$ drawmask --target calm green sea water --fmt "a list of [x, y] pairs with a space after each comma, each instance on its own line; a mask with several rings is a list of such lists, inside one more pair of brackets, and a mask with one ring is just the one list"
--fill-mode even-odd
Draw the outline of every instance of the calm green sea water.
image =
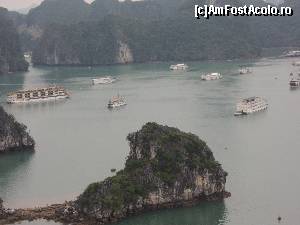
[[[146, 214], [125, 220], [119, 225], [275, 225], [279, 214], [283, 219], [281, 225], [292, 225], [299, 224], [300, 201], [299, 197], [300, 181], [299, 165], [300, 127], [300, 90], [290, 90], [288, 84], [290, 72], [298, 69], [291, 65], [292, 59], [265, 59], [255, 62], [190, 62], [191, 72], [172, 72], [168, 70], [169, 64], [165, 63], [86, 68], [66, 67], [53, 68], [45, 67], [31, 68], [30, 72], [4, 76], [0, 76], [0, 95], [3, 106], [19, 120], [27, 125], [37, 144], [36, 153], [15, 153], [0, 156], [0, 195], [8, 207], [28, 207], [60, 202], [73, 199], [90, 183], [101, 180], [111, 175], [110, 168], [122, 169], [129, 149], [126, 139], [127, 134], [140, 128], [145, 122], [154, 121], [197, 134], [208, 143], [215, 155], [228, 173], [227, 189], [232, 193], [232, 197], [223, 202], [203, 203], [193, 208], [166, 210]], [[52, 84], [64, 85], [73, 95], [69, 100], [52, 103], [21, 105], [8, 105], [4, 104], [5, 96], [11, 90], [49, 85]], [[245, 117], [237, 118], [233, 116], [236, 102], [241, 98], [255, 95], [268, 99], [270, 107], [267, 111]], [[118, 93], [125, 96], [128, 104], [125, 108], [110, 111], [106, 108], [109, 98]], [[100, 75], [112, 75], [120, 79], [117, 83], [105, 86], [91, 86], [91, 78]], [[207, 82], [200, 80], [200, 75], [205, 72], [220, 72], [225, 76], [222, 80]], [[251, 64], [255, 73], [248, 75], [237, 75], [239, 64]], [[30, 224], [53, 224], [49, 222], [38, 221]]]

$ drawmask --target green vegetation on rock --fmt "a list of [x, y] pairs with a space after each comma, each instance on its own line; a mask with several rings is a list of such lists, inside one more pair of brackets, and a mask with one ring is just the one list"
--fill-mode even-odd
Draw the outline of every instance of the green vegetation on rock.
[[27, 127], [23, 124], [16, 121], [13, 115], [6, 113], [2, 107], [0, 105], [0, 153], [9, 151], [14, 150], [20, 150], [29, 149], [33, 150], [35, 143], [31, 136], [29, 135], [27, 131]]
[[9, 19], [8, 12], [6, 9], [0, 7], [0, 75], [10, 72], [21, 71], [27, 71], [28, 67], [28, 63], [26, 62], [22, 53], [20, 45], [19, 36], [13, 22]]
[[[126, 162], [124, 169], [120, 171], [114, 176], [108, 178], [101, 182], [90, 184], [84, 192], [77, 200], [77, 204], [82, 211], [87, 213], [93, 211], [97, 207], [102, 210], [124, 210], [124, 208], [133, 207], [148, 198], [149, 193], [162, 192], [168, 193], [162, 196], [172, 195], [173, 192], [178, 194], [178, 200], [184, 189], [189, 188], [196, 188], [195, 180], [197, 176], [205, 176], [205, 174], [213, 174], [212, 176], [220, 187], [225, 183], [227, 173], [223, 171], [220, 164], [214, 159], [213, 154], [207, 145], [195, 135], [183, 132], [175, 128], [159, 125], [155, 123], [146, 123], [141, 130], [134, 133], [129, 134], [127, 138], [129, 142], [131, 150]], [[221, 188], [218, 190], [222, 193], [225, 189]]]
[[[283, 4], [294, 8], [294, 16], [290, 17], [212, 17], [208, 20], [202, 18], [198, 20], [194, 18], [194, 5], [208, 4], [209, 0], [150, 0], [140, 1], [96, 0], [90, 5], [81, 0], [45, 0], [41, 5], [31, 10], [24, 20], [26, 24], [20, 25], [20, 16], [13, 15], [18, 25], [23, 29], [21, 37], [24, 49], [33, 49], [33, 60], [34, 64], [59, 65], [96, 65], [137, 62], [166, 61], [186, 61], [216, 59], [255, 58], [261, 55], [262, 49], [276, 47], [300, 47], [298, 35], [300, 31], [297, 25], [299, 20], [299, 1], [293, 0], [288, 0]], [[215, 0], [214, 5], [221, 6], [228, 4], [235, 6], [249, 5], [264, 6], [268, 4], [261, 0]]]

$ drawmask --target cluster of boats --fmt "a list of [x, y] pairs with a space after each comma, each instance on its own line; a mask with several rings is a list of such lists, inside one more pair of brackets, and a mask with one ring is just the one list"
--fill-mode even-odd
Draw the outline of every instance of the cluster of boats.
[[[18, 103], [22, 103], [37, 102], [63, 99], [70, 98], [70, 95], [64, 87], [58, 86], [49, 86], [51, 87], [32, 89], [22, 90], [7, 94], [7, 103], [11, 104]], [[249, 98], [243, 99], [237, 103], [236, 108], [235, 116], [247, 115], [264, 110], [268, 109], [268, 104], [266, 100], [260, 97], [251, 97]], [[124, 97], [119, 95], [111, 97], [108, 103], [108, 108], [111, 109], [121, 107], [127, 105]], [[108, 75], [107, 77], [93, 78], [92, 83], [93, 85], [102, 84], [111, 84], [117, 81], [117, 79]], [[219, 73], [209, 73], [201, 76], [201, 79], [207, 81], [214, 80], [218, 80], [224, 77]], [[189, 67], [185, 64], [177, 64], [169, 66], [171, 70], [187, 70]], [[300, 78], [295, 78], [291, 72], [292, 77], [290, 81], [290, 87], [296, 87], [300, 86]], [[251, 69], [247, 67], [241, 67], [239, 71], [240, 74], [246, 74], [253, 73]], [[299, 65], [296, 63], [293, 65]]]
[[[58, 86], [49, 86], [51, 87], [41, 88], [21, 90], [7, 94], [7, 103], [9, 104], [26, 103], [36, 102], [53, 101], [70, 98], [70, 95], [64, 87]], [[113, 108], [121, 107], [126, 105], [125, 98], [119, 95], [115, 96], [114, 96], [109, 100], [108, 104], [108, 108], [112, 109]], [[117, 80], [116, 79], [112, 77], [104, 77], [100, 78], [96, 78], [92, 79], [92, 83], [93, 85], [100, 84], [109, 84], [113, 83]]]
[[[108, 108], [111, 109], [121, 107], [127, 105], [127, 104], [124, 97], [123, 97], [118, 94], [117, 96], [113, 96], [109, 101], [108, 104]], [[92, 79], [92, 83], [93, 85], [102, 84], [111, 84], [117, 81], [117, 79], [113, 77], [109, 76], [105, 77], [97, 78]]]
[[[220, 73], [214, 72], [215, 73], [210, 73], [202, 75], [201, 74], [201, 79], [206, 81], [222, 79], [223, 77]], [[183, 63], [179, 64], [175, 64], [170, 66], [170, 70], [185, 70], [189, 69], [189, 66], [186, 64]], [[248, 67], [244, 66], [241, 66], [240, 70], [239, 68], [239, 74], [248, 74], [252, 73], [252, 70]]]
[[[217, 80], [223, 78], [223, 76], [219, 73], [208, 73], [210, 74], [205, 74], [201, 76], [201, 79], [204, 80], [208, 81], [213, 80]], [[177, 64], [173, 65], [170, 66], [170, 70], [186, 70], [190, 67], [186, 64], [182, 63], [181, 64]]]
[[[238, 102], [236, 107], [236, 111], [233, 115], [238, 116], [246, 115], [265, 110], [268, 108], [268, 104], [266, 100], [260, 97], [251, 97], [249, 98], [243, 99], [239, 102]], [[206, 81], [217, 80], [222, 79], [223, 77], [220, 73], [214, 72], [216, 73], [211, 73], [205, 74], [201, 76], [201, 79]], [[170, 68], [172, 70], [185, 70], [189, 68], [186, 64], [177, 64], [175, 65], [171, 65]], [[248, 67], [244, 66], [241, 66], [238, 72], [242, 75], [245, 74], [251, 74], [252, 70]]]

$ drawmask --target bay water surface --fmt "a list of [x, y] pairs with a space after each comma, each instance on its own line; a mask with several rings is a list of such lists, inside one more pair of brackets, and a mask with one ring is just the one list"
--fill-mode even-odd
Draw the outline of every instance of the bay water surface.
[[[113, 175], [110, 171], [113, 168], [122, 169], [129, 151], [126, 136], [142, 127], [147, 122], [152, 121], [171, 126], [175, 126], [184, 131], [194, 133], [207, 142], [217, 159], [228, 173], [227, 188], [232, 194], [230, 198], [217, 202], [202, 203], [195, 207], [189, 208], [166, 210], [148, 213], [127, 219], [118, 224], [123, 225], [278, 225], [277, 216], [282, 216], [281, 225], [299, 225], [300, 199], [299, 195], [300, 185], [299, 160], [300, 156], [300, 89], [291, 90], [288, 85], [290, 72], [296, 72], [297, 68], [291, 65], [293, 59], [262, 59], [255, 61], [224, 61], [190, 62], [191, 71], [169, 71], [169, 63], [162, 63], [110, 66], [88, 68], [84, 67], [32, 67], [29, 72], [0, 76], [0, 100], [6, 111], [13, 114], [17, 120], [26, 124], [36, 143], [36, 153], [19, 152], [0, 155], [0, 195], [5, 202], [5, 206], [13, 208], [42, 206], [74, 199], [92, 182], [99, 181]], [[71, 92], [71, 99], [54, 102], [20, 105], [9, 105], [5, 103], [6, 94], [14, 90], [52, 85], [62, 85]], [[269, 110], [244, 117], [233, 117], [236, 103], [243, 97], [260, 96], [268, 100]], [[119, 93], [126, 98], [128, 106], [115, 110], [107, 110], [108, 98]], [[110, 85], [91, 85], [91, 78], [109, 75], [117, 77], [118, 81]], [[223, 73], [224, 79], [213, 81], [201, 81], [200, 75], [207, 72], [218, 72]], [[238, 75], [239, 65], [248, 64], [253, 70], [252, 74]], [[36, 221], [31, 223], [23, 221], [22, 225], [52, 225], [57, 223], [42, 221]]]

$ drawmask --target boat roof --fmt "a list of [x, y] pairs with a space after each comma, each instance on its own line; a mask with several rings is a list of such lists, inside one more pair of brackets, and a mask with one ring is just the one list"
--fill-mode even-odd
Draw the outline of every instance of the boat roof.
[[170, 65], [173, 66], [185, 66], [187, 64], [181, 63], [180, 64]]
[[58, 86], [52, 86], [50, 87], [38, 88], [28, 89], [20, 90], [13, 92], [12, 92], [7, 95], [17, 94], [30, 92], [39, 91], [43, 91], [57, 89], [64, 89], [64, 87]]
[[242, 100], [247, 102], [254, 101], [256, 99], [260, 99], [260, 97], [259, 97], [253, 96], [255, 97], [250, 97]]

